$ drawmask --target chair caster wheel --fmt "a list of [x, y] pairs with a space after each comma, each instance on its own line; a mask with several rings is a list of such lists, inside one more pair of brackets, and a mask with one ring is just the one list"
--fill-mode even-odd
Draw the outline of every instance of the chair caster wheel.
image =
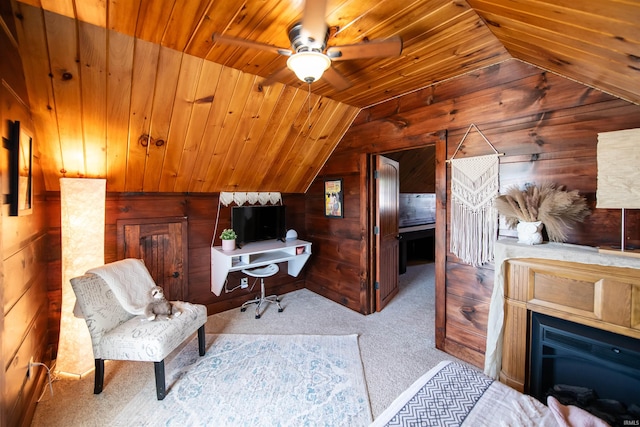
[[260, 319], [261, 315], [255, 315], [255, 319]]
[[283, 312], [283, 308], [279, 308], [281, 309], [278, 309], [278, 312]]
[[245, 312], [246, 311], [246, 307], [242, 307], [241, 310], [241, 312]]

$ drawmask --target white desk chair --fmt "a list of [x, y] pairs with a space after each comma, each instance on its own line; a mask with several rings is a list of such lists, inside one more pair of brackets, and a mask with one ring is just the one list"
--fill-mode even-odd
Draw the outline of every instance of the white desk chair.
[[278, 273], [279, 269], [278, 265], [273, 263], [266, 266], [252, 269], [245, 269], [241, 271], [248, 275], [256, 278], [260, 278], [261, 286], [261, 293], [259, 297], [246, 302], [241, 307], [242, 312], [246, 311], [248, 305], [257, 304], [255, 318], [258, 319], [261, 317], [260, 309], [263, 303], [275, 303], [278, 307], [278, 312], [282, 312], [283, 309], [277, 296], [276, 295], [266, 296], [265, 291], [264, 278], [272, 276]]

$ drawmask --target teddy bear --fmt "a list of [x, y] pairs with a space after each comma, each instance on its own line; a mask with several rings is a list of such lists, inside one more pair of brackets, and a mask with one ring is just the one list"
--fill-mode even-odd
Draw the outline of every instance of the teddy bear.
[[151, 300], [147, 305], [145, 309], [145, 316], [150, 322], [157, 319], [164, 320], [168, 320], [174, 317], [178, 317], [182, 314], [181, 310], [167, 300], [164, 295], [163, 289], [156, 285], [151, 291]]

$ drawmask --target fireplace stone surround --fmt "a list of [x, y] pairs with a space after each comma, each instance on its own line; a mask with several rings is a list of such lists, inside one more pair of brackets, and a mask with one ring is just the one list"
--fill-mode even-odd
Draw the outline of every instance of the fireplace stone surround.
[[530, 338], [529, 322], [531, 312], [537, 312], [640, 340], [640, 258], [600, 253], [593, 247], [548, 242], [538, 245], [522, 245], [513, 240], [499, 240], [495, 246], [495, 275], [489, 315], [484, 373], [522, 392], [528, 392], [528, 370]]

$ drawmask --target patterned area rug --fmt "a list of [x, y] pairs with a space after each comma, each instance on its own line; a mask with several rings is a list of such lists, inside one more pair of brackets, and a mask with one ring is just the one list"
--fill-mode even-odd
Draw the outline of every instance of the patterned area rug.
[[155, 384], [152, 380], [126, 406], [115, 421], [116, 426], [310, 426], [368, 426], [372, 419], [359, 350], [357, 335], [334, 336], [314, 335], [207, 335], [207, 350], [205, 356], [199, 358], [196, 339], [189, 343], [166, 367], [168, 393], [163, 401], [156, 401]]

